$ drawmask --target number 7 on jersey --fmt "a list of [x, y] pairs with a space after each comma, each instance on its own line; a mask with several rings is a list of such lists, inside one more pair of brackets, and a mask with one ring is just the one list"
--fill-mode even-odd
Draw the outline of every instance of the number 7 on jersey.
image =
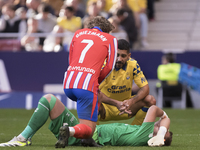
[[85, 56], [87, 52], [92, 46], [94, 44], [93, 40], [92, 40], [85, 39], [80, 42], [82, 43], [87, 43], [86, 47], [82, 50], [81, 55], [79, 59], [79, 63], [83, 63]]

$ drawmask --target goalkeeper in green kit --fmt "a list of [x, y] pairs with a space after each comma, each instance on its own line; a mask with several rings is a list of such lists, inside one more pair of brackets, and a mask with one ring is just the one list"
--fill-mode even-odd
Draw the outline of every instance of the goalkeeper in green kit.
[[[75, 117], [64, 105], [58, 98], [51, 94], [44, 95], [39, 101], [38, 105], [29, 122], [25, 129], [17, 136], [16, 136], [10, 141], [5, 143], [1, 143], [0, 147], [23, 146], [29, 146], [32, 144], [31, 141], [32, 136], [43, 126], [50, 116], [51, 121], [49, 125], [49, 129], [55, 136], [58, 140], [56, 143], [65, 143], [65, 146], [81, 145], [86, 146], [95, 146], [97, 147], [105, 145], [118, 146], [143, 146], [147, 145], [152, 146], [161, 146], [165, 145], [167, 146], [171, 145], [172, 137], [172, 132], [169, 132], [170, 120], [165, 112], [161, 109], [154, 105], [149, 108], [146, 116], [142, 125], [130, 125], [122, 123], [117, 123], [98, 125], [97, 126], [92, 138], [86, 139], [77, 139], [73, 137], [75, 133], [73, 126], [79, 123]], [[159, 121], [155, 122], [156, 117], [160, 117]], [[124, 112], [130, 113], [130, 111], [126, 111]], [[58, 148], [56, 144], [55, 143], [55, 147]], [[123, 107], [123, 111], [126, 109]]]

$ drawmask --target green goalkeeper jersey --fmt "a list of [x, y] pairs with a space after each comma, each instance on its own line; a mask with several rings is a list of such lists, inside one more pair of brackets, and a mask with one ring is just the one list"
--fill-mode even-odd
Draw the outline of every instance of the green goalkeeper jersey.
[[146, 122], [141, 125], [131, 125], [120, 123], [107, 124], [99, 125], [96, 126], [96, 130], [93, 136], [93, 139], [98, 143], [102, 145], [122, 146], [144, 146], [148, 145], [147, 142], [153, 135], [154, 126], [154, 122]]

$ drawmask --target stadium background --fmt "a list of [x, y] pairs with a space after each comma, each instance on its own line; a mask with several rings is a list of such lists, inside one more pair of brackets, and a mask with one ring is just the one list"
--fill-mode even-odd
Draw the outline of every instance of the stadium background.
[[[23, 130], [30, 118], [34, 110], [31, 108], [35, 108], [39, 99], [44, 93], [44, 84], [52, 84], [59, 89], [56, 94], [68, 108], [75, 108], [74, 103], [69, 103], [65, 95], [61, 93], [63, 74], [67, 67], [68, 60], [67, 59], [68, 53], [36, 53], [14, 52], [4, 52], [0, 51], [0, 57], [4, 62], [5, 67], [12, 92], [6, 92], [0, 91], [0, 143], [8, 141], [18, 134]], [[139, 51], [132, 52], [132, 57], [136, 58], [140, 64], [149, 82], [150, 88], [150, 92], [154, 94], [155, 83], [157, 82], [156, 69], [161, 62], [161, 57], [163, 52], [170, 51], [177, 54], [177, 62], [184, 62], [200, 68], [199, 57], [200, 59], [200, 47], [199, 8], [200, 0], [160, 0], [155, 3], [156, 15], [156, 20], [149, 23], [148, 41], [150, 45], [147, 49], [135, 49]], [[170, 130], [174, 132], [172, 146], [168, 147], [154, 148], [157, 150], [161, 149], [186, 150], [195, 150], [199, 149], [200, 134], [199, 129], [200, 120], [199, 117], [200, 109], [199, 94], [193, 90], [195, 97], [192, 99], [196, 102], [195, 107], [196, 109], [164, 109], [168, 114], [170, 116], [171, 122]], [[33, 138], [33, 144], [29, 147], [25, 147], [22, 149], [41, 149], [46, 150], [55, 149], [54, 145], [56, 141], [55, 137], [49, 132], [48, 127], [49, 119], [46, 124], [39, 130]], [[124, 147], [104, 147], [104, 149], [112, 149], [119, 150], [124, 149]], [[2, 87], [2, 71], [0, 67], [0, 90]], [[149, 147], [135, 147], [133, 149], [149, 150]], [[82, 147], [72, 147], [71, 149], [80, 150], [89, 149]], [[128, 150], [132, 150], [133, 147], [125, 147]], [[122, 121], [125, 123], [130, 123], [130, 121]], [[21, 147], [16, 147], [13, 149], [21, 149]], [[72, 111], [76, 116], [76, 111]], [[22, 108], [31, 109], [30, 111]], [[15, 108], [21, 108], [23, 109], [13, 109]], [[9, 148], [3, 148], [10, 150], [10, 146]], [[52, 88], [46, 90], [52, 90]]]
[[[166, 52], [174, 52], [177, 56], [176, 62], [180, 63], [183, 62], [191, 65], [200, 68], [199, 57], [200, 59], [200, 45], [199, 41], [200, 37], [199, 26], [199, 8], [200, 0], [160, 0], [155, 2], [155, 20], [149, 22], [148, 39], [149, 47], [145, 48], [136, 47], [132, 53], [132, 57], [138, 61], [143, 71], [149, 82], [150, 88], [150, 93], [156, 97], [155, 89], [155, 85], [157, 81], [157, 75], [156, 71], [158, 66], [161, 62], [161, 56]], [[62, 80], [68, 64], [68, 52], [51, 53], [37, 52], [10, 52], [0, 51], [0, 59], [3, 60], [10, 86], [10, 93], [1, 89], [5, 88], [4, 87], [0, 79], [0, 108], [25, 108], [29, 109], [37, 107], [37, 102], [42, 95], [47, 92], [58, 94], [64, 103], [71, 108], [75, 108], [75, 105], [67, 102], [62, 90]], [[195, 104], [195, 108], [200, 108], [199, 97], [199, 93], [191, 90], [193, 100]]]

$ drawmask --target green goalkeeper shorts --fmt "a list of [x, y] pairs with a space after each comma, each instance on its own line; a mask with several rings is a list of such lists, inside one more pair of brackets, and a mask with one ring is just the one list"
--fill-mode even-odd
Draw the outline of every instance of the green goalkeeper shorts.
[[[76, 117], [65, 107], [65, 109], [61, 115], [51, 121], [49, 125], [49, 130], [54, 134], [57, 139], [58, 139], [59, 135], [59, 130], [61, 126], [66, 126], [64, 125], [70, 126], [74, 126], [79, 123]], [[80, 141], [80, 139], [77, 139], [73, 137], [69, 137], [68, 141], [68, 145], [79, 145]]]

